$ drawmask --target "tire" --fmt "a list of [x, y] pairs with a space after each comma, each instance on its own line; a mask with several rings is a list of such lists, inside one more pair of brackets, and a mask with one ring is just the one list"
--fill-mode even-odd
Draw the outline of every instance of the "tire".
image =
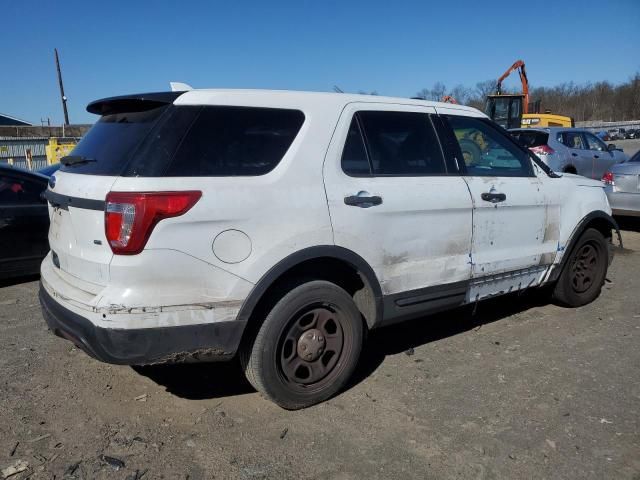
[[281, 407], [290, 410], [304, 408], [321, 402], [333, 396], [342, 389], [351, 376], [357, 364], [362, 349], [364, 330], [362, 316], [350, 295], [341, 288], [331, 282], [316, 280], [303, 283], [289, 290], [271, 309], [253, 339], [241, 348], [240, 361], [248, 381], [261, 393]]
[[576, 246], [572, 251], [554, 288], [553, 299], [562, 306], [577, 307], [590, 303], [598, 297], [605, 280], [608, 267], [608, 243], [604, 236], [596, 229], [588, 228], [581, 236]]

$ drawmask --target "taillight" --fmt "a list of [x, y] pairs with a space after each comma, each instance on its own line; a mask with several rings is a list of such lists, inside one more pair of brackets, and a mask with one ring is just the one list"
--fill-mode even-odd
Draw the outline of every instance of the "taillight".
[[603, 175], [602, 180], [606, 185], [614, 186], [615, 185], [614, 180], [614, 176], [612, 172], [608, 171]]
[[141, 192], [137, 193], [125, 192], [109, 192], [106, 198], [105, 219], [105, 230], [107, 240], [114, 254], [129, 255], [140, 253], [143, 249], [156, 224], [163, 219], [182, 215], [195, 205], [202, 195], [201, 191], [180, 191], [178, 192]]
[[530, 150], [537, 155], [550, 155], [556, 152], [553, 149], [547, 145], [541, 145], [539, 146], [531, 147]]

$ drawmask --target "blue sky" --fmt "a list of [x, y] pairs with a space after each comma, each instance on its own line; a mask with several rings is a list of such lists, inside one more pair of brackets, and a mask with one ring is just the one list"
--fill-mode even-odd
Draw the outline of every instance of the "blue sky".
[[[62, 123], [62, 115], [53, 58], [54, 46], [60, 53], [71, 123], [93, 122], [95, 117], [85, 111], [86, 104], [96, 98], [127, 93], [166, 90], [170, 81], [183, 81], [196, 87], [265, 88], [331, 91], [334, 84], [346, 91], [374, 90], [383, 95], [410, 96], [440, 80], [450, 88], [459, 83], [469, 85], [499, 76], [518, 57], [524, 59], [532, 86], [549, 86], [564, 82], [610, 81], [619, 84], [640, 69], [640, 0], [499, 2], [457, 0], [432, 3], [425, 1], [285, 1], [281, 2], [215, 1], [150, 2], [113, 0], [101, 2], [60, 0], [53, 2], [28, 1], [3, 2], [0, 38], [3, 53], [0, 73], [0, 111], [36, 123], [49, 116], [54, 124]], [[512, 77], [507, 85], [515, 85], [516, 78]]]

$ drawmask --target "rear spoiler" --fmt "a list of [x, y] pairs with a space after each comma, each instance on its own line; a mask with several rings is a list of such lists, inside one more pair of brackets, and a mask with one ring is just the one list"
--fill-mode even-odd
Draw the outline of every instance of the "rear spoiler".
[[118, 113], [133, 112], [140, 112], [149, 110], [173, 103], [185, 91], [172, 91], [170, 92], [160, 92], [136, 94], [104, 98], [90, 103], [86, 108], [89, 113], [100, 115], [109, 115]]

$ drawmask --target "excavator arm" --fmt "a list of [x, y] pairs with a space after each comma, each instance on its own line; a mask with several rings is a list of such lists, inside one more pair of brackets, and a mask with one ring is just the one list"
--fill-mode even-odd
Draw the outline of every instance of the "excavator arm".
[[525, 63], [521, 60], [516, 60], [511, 67], [504, 72], [502, 76], [501, 75], [497, 81], [496, 88], [496, 93], [501, 96], [502, 92], [502, 82], [513, 72], [517, 70], [519, 74], [522, 86], [522, 94], [524, 95], [523, 104], [523, 113], [526, 114], [528, 113], [529, 100], [529, 86], [525, 68]]

